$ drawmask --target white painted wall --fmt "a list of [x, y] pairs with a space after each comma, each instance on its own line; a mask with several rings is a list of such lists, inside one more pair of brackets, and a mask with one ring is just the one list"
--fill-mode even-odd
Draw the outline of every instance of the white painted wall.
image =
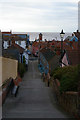
[[[65, 63], [63, 64], [62, 65], [63, 68], [66, 64], [68, 66], [69, 65], [68, 62], [66, 54], [66, 52], [62, 60], [62, 63]], [[65, 65], [64, 66], [64, 64], [65, 64]]]
[[[21, 45], [19, 42], [20, 41], [16, 41], [14, 42], [23, 48], [26, 49], [26, 42], [25, 41], [21, 41]], [[6, 49], [7, 49], [9, 45], [8, 46], [8, 41], [4, 41], [4, 46], [3, 44], [5, 50]]]
[[25, 52], [24, 51], [23, 56], [25, 56], [26, 62], [27, 66], [28, 65], [29, 59], [29, 55]]

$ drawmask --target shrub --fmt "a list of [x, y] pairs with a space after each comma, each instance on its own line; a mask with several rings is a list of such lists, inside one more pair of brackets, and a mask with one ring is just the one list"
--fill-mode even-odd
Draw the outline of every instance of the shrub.
[[74, 71], [72, 74], [67, 73], [62, 76], [60, 83], [60, 89], [59, 87], [61, 93], [63, 90], [64, 92], [67, 91], [77, 91], [78, 86], [78, 82], [77, 75]]
[[24, 64], [20, 63], [18, 65], [18, 71], [20, 75], [20, 77], [24, 77], [23, 76], [26, 70], [25, 64], [23, 63]]
[[53, 76], [55, 73], [55, 71], [59, 69], [58, 67], [54, 69], [55, 70], [51, 72], [50, 75], [52, 78]]
[[76, 65], [78, 66], [67, 66], [62, 68], [58, 68], [54, 70], [53, 75], [54, 79], [58, 79], [60, 82], [60, 88], [59, 88], [61, 93], [63, 90], [64, 92], [67, 91], [77, 91], [79, 78], [79, 71], [80, 65]]
[[23, 63], [26, 64], [25, 56], [23, 56]]

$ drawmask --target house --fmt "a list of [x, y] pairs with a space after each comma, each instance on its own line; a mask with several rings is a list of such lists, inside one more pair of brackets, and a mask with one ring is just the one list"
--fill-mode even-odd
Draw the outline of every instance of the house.
[[[24, 48], [23, 48], [19, 45], [14, 42], [17, 40], [19, 40], [19, 37], [22, 37], [21, 40], [24, 39], [26, 39], [26, 35], [24, 34], [25, 35], [19, 34], [21, 35], [17, 34], [15, 35], [13, 34], [12, 33], [11, 41], [11, 45], [9, 45], [9, 47], [7, 49], [3, 50], [4, 57], [6, 55], [8, 58], [9, 56], [16, 59], [17, 60], [19, 61], [17, 62], [23, 63], [23, 56], [25, 56], [26, 63], [26, 67], [28, 67], [28, 62], [29, 58], [27, 53]], [[18, 35], [19, 35], [19, 36], [18, 37]], [[16, 36], [16, 37], [15, 38], [15, 36]]]
[[80, 39], [80, 32], [77, 30], [78, 31], [72, 33], [78, 38], [79, 41]]
[[18, 50], [16, 49], [12, 49], [14, 48], [10, 49], [9, 48], [7, 49], [2, 49], [2, 56], [4, 57], [11, 58], [17, 60], [18, 60], [19, 63], [19, 56], [20, 54]]
[[71, 65], [75, 65], [80, 64], [80, 50], [64, 50], [64, 52], [61, 58], [60, 57], [60, 62], [62, 67]]
[[39, 68], [42, 68], [40, 70], [43, 74], [43, 71], [46, 75], [49, 71], [50, 74], [56, 67], [59, 67], [60, 63], [59, 64], [60, 54], [56, 54], [55, 52], [51, 51], [51, 49], [50, 49], [46, 47], [47, 48], [44, 48], [40, 50], [40, 51], [39, 57], [40, 56], [39, 60], [40, 58], [39, 63]]
[[23, 56], [25, 56], [26, 63], [26, 67], [28, 67], [29, 56], [28, 55], [24, 48], [20, 47], [19, 45], [15, 43], [15, 39], [13, 39], [12, 44], [13, 45], [9, 46], [6, 50], [3, 50], [3, 54], [7, 54], [5, 55], [8, 56], [9, 58], [9, 56], [16, 59], [17, 60], [19, 61], [17, 62], [23, 63]]
[[3, 48], [7, 49], [8, 46], [11, 45], [11, 35], [12, 35], [11, 31], [9, 32], [2, 32], [2, 39], [3, 45], [2, 43]]
[[[12, 37], [15, 37], [15, 42], [22, 47], [26, 49], [29, 45], [29, 35], [25, 34], [12, 34]], [[24, 47], [24, 45], [25, 45], [25, 46]]]
[[38, 56], [39, 48], [39, 42], [34, 41], [32, 45], [32, 51], [33, 55]]
[[2, 34], [3, 46], [6, 50], [8, 46], [9, 47], [12, 43], [12, 41], [15, 37], [15, 42], [19, 45], [24, 48], [27, 48], [29, 45], [29, 35], [25, 34], [12, 34], [11, 30], [10, 32], [2, 32]]
[[68, 36], [65, 40], [66, 42], [69, 41], [73, 41], [78, 42], [78, 38], [74, 35], [72, 33], [72, 36]]
[[80, 33], [77, 29], [77, 32], [73, 32], [72, 36], [68, 36], [64, 41], [65, 44], [66, 42], [66, 46], [64, 48], [68, 50], [68, 49], [73, 50], [73, 49], [78, 50], [80, 49]]
[[[17, 44], [13, 44], [7, 48], [10, 49], [7, 51], [15, 51], [15, 50], [19, 52], [19, 59], [18, 57], [19, 61], [19, 62], [23, 63], [23, 55], [24, 49]], [[12, 52], [12, 54], [13, 54], [13, 53]]]
[[15, 43], [15, 39], [12, 40], [12, 45], [7, 48], [11, 51], [12, 50], [16, 51], [14, 50], [17, 50], [19, 53], [19, 62], [23, 63], [23, 56], [25, 56], [26, 64], [28, 67], [28, 62], [29, 58], [27, 53], [24, 48], [23, 48], [17, 44]]
[[39, 35], [39, 39], [35, 39], [35, 40], [32, 45], [32, 51], [33, 55], [37, 56], [38, 58], [39, 50], [47, 46], [47, 41], [45, 40], [46, 41], [41, 41], [43, 40], [42, 36], [43, 36], [41, 32]]
[[2, 37], [3, 41], [7, 41], [11, 40], [11, 38], [12, 32], [11, 31], [9, 32], [2, 32]]
[[[40, 40], [39, 42], [35, 41], [33, 42], [32, 47], [32, 51], [33, 55], [38, 56], [39, 50], [43, 49], [43, 48], [51, 46], [49, 45], [49, 41], [42, 41]], [[41, 38], [40, 37], [40, 39], [41, 39]]]
[[74, 32], [75, 35], [78, 39], [78, 50], [80, 50], [80, 33], [77, 29], [77, 32]]
[[29, 60], [29, 56], [27, 52], [25, 51], [24, 50], [23, 55], [25, 58], [26, 64], [25, 62], [26, 65], [27, 70], [28, 68]]

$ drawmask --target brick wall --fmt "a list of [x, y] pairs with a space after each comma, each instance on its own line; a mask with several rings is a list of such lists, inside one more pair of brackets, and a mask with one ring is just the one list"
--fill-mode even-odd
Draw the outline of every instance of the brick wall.
[[61, 107], [63, 107], [63, 109], [66, 109], [64, 110], [72, 114], [73, 115], [79, 115], [79, 111], [80, 99], [80, 95], [79, 97], [78, 92], [76, 92], [70, 91], [72, 92], [68, 91], [70, 92], [65, 92], [62, 94], [60, 94], [59, 90], [59, 86], [58, 82], [60, 81], [56, 80], [52, 80], [54, 79], [51, 80], [53, 84], [52, 85], [55, 92], [57, 96], [57, 99]]

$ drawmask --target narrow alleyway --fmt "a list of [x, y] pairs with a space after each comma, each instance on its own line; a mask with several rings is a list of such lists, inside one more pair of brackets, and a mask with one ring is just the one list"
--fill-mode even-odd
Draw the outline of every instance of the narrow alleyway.
[[38, 70], [38, 64], [37, 60], [33, 60], [35, 61], [29, 61], [29, 68], [27, 72], [26, 72], [22, 82], [20, 85], [19, 91], [18, 92], [17, 97], [12, 97], [10, 94], [7, 98], [4, 105], [3, 106], [3, 117], [10, 118], [68, 118], [68, 115], [60, 110], [57, 106], [56, 103], [56, 98], [54, 97], [52, 98], [53, 95], [51, 91], [51, 88], [50, 88], [44, 85], [46, 84], [41, 80], [41, 76], [39, 71]]

